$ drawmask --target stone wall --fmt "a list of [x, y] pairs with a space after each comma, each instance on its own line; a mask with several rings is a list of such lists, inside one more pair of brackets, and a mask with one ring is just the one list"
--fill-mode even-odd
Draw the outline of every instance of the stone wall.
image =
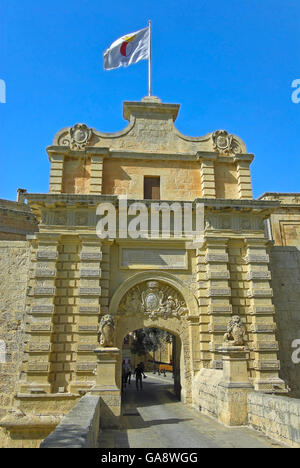
[[[226, 371], [211, 369], [201, 369], [197, 375], [193, 382], [193, 406], [203, 414], [215, 418], [222, 424], [229, 426], [242, 426], [248, 424], [247, 397], [248, 392], [253, 388], [247, 383], [239, 383], [235, 384], [232, 380], [234, 376], [230, 375], [230, 381], [227, 381]], [[231, 361], [230, 371], [231, 373], [233, 368]], [[239, 364], [237, 371], [242, 368]], [[248, 372], [246, 366], [244, 371]], [[241, 381], [244, 379], [241, 376]]]
[[291, 390], [291, 395], [300, 397], [300, 364], [293, 363], [292, 359], [292, 355], [295, 350], [291, 347], [294, 340], [300, 340], [300, 249], [296, 247], [279, 247], [272, 247], [270, 258], [272, 275], [272, 286], [274, 294], [274, 300], [277, 328], [277, 339], [279, 343], [279, 358], [281, 366], [281, 378], [285, 380]]
[[98, 396], [85, 395], [65, 417], [53, 432], [44, 440], [40, 446], [40, 448], [97, 448], [98, 439], [100, 427], [100, 397]]
[[300, 193], [264, 193], [258, 200], [279, 201], [280, 205], [274, 211], [271, 215], [270, 219], [271, 229], [271, 237], [274, 241], [276, 246], [300, 246]]
[[183, 161], [159, 161], [155, 160], [145, 161], [137, 161], [133, 159], [126, 161], [120, 159], [108, 160], [104, 160], [103, 173], [103, 194], [125, 195], [142, 200], [144, 197], [144, 177], [149, 175], [154, 176], [160, 176], [160, 191], [162, 200], [182, 200], [193, 201], [194, 199], [202, 196], [200, 171], [199, 162]]
[[219, 414], [218, 401], [218, 387], [221, 382], [223, 378], [223, 371], [214, 369], [201, 369], [196, 376], [193, 382], [193, 407], [198, 410], [203, 414], [213, 417], [217, 419]]
[[276, 440], [284, 443], [292, 447], [300, 448], [300, 428], [299, 424], [300, 416], [300, 401], [295, 399], [264, 394], [256, 392], [250, 392], [248, 395], [248, 413], [249, 423], [253, 428], [262, 432], [268, 436]]
[[26, 240], [26, 235], [39, 231], [37, 221], [34, 215], [31, 211], [28, 205], [21, 203], [0, 199], [0, 240]]
[[[243, 413], [244, 425], [250, 426], [254, 429], [264, 433], [266, 435], [291, 447], [300, 447], [300, 428], [299, 424], [300, 416], [300, 400], [281, 396], [265, 394], [259, 392], [249, 391], [245, 399], [241, 402], [237, 395], [234, 411]], [[226, 391], [222, 385], [223, 373], [221, 370], [202, 369], [197, 375], [193, 383], [194, 398], [193, 403], [194, 408], [204, 414], [222, 422], [224, 410], [226, 409]]]
[[19, 376], [20, 366], [22, 359], [25, 307], [25, 297], [26, 295], [29, 255], [28, 245], [26, 241], [0, 241], [0, 340], [4, 341], [6, 345], [6, 363], [0, 363], [0, 419], [6, 414], [7, 410], [11, 407], [15, 390], [16, 382]]

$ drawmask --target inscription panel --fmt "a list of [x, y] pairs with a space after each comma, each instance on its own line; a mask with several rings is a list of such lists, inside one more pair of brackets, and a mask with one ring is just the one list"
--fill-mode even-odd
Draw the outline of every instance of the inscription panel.
[[120, 255], [121, 255], [120, 262], [120, 268], [125, 269], [188, 269], [187, 251], [183, 249], [151, 249], [136, 248], [138, 249], [130, 248], [121, 248]]

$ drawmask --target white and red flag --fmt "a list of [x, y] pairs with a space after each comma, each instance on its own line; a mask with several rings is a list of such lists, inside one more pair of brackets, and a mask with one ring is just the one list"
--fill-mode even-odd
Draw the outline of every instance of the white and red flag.
[[150, 58], [150, 26], [136, 32], [125, 35], [113, 42], [109, 48], [104, 53], [104, 69], [109, 70], [118, 68], [122, 66], [128, 66], [136, 63], [142, 60]]

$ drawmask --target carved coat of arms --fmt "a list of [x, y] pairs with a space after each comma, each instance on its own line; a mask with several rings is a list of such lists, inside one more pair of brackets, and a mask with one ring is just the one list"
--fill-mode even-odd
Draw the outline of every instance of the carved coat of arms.
[[59, 145], [68, 146], [73, 150], [83, 150], [87, 146], [91, 139], [93, 135], [93, 130], [86, 125], [80, 123], [75, 125], [68, 130], [67, 134], [63, 134], [60, 138], [58, 142]]
[[163, 284], [157, 281], [150, 281], [141, 286], [142, 285], [137, 286], [128, 292], [120, 305], [120, 309], [126, 313], [142, 313], [151, 318], [162, 317], [166, 319], [170, 317], [180, 317], [188, 312], [185, 302], [178, 292], [171, 287], [165, 284]]
[[217, 130], [212, 136], [213, 143], [214, 149], [220, 153], [237, 153], [239, 150], [239, 146], [236, 140], [233, 135], [229, 134], [226, 130]]

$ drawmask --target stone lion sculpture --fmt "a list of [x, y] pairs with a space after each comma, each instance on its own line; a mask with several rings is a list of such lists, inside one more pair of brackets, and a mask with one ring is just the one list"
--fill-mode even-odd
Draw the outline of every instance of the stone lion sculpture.
[[99, 341], [101, 346], [104, 347], [113, 347], [114, 345], [115, 326], [113, 318], [111, 315], [106, 315], [101, 318], [101, 319], [98, 332], [99, 332]]
[[230, 344], [232, 346], [243, 346], [245, 345], [245, 341], [246, 329], [240, 317], [236, 315], [231, 318], [228, 324], [227, 328], [227, 332], [224, 336], [224, 341], [226, 344]]

